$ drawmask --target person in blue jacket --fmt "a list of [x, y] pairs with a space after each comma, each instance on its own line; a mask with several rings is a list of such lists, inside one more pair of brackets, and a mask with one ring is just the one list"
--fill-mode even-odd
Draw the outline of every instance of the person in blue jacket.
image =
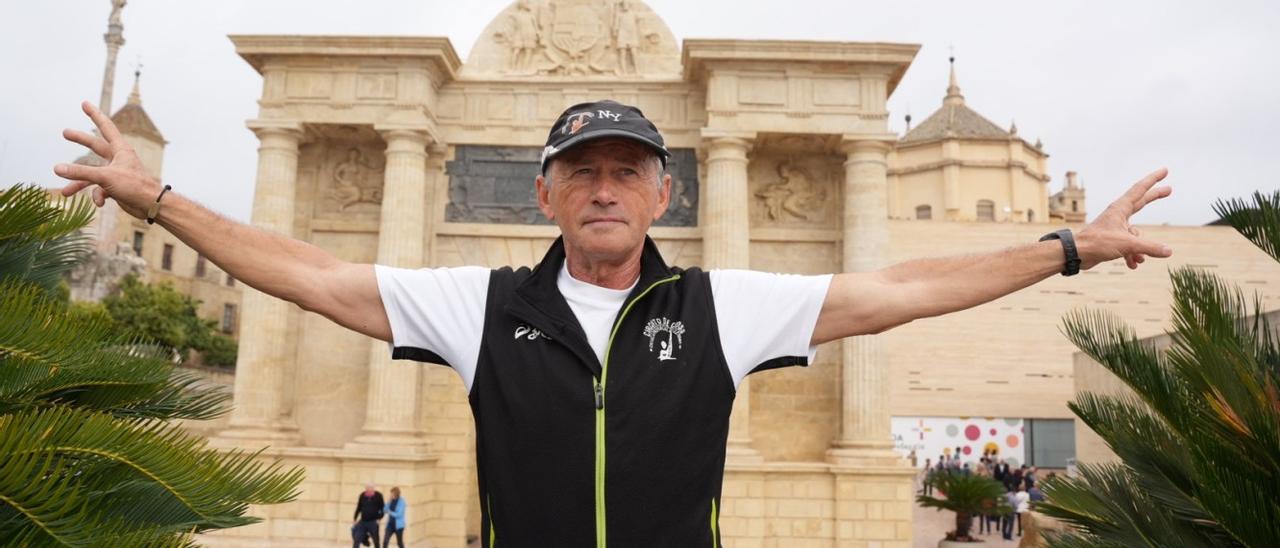
[[385, 531], [384, 540], [382, 544], [383, 548], [390, 548], [390, 543], [392, 535], [394, 534], [399, 548], [404, 548], [403, 539], [403, 533], [406, 521], [405, 518], [406, 502], [402, 496], [399, 487], [393, 487], [390, 492], [391, 496], [390, 500], [385, 504], [384, 513], [388, 518]]

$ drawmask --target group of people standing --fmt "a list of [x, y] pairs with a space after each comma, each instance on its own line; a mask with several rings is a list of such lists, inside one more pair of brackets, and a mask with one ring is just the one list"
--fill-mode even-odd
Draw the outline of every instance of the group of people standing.
[[[991, 511], [978, 516], [979, 534], [995, 533], [997, 526], [1004, 540], [1012, 540], [1016, 526], [1016, 536], [1023, 536], [1024, 516], [1030, 512], [1031, 503], [1045, 500], [1045, 496], [1038, 486], [1039, 472], [1036, 467], [1023, 464], [1015, 468], [992, 451], [985, 451], [977, 462], [962, 462], [959, 456], [961, 447], [952, 455], [941, 454], [936, 464], [927, 459], [923, 468], [920, 493], [930, 497], [933, 493], [932, 478], [937, 474], [947, 473], [968, 475], [972, 474], [989, 477], [1004, 486], [1006, 503], [1015, 511], [1011, 514], [999, 515], [993, 510], [997, 502], [991, 501]], [[1054, 477], [1051, 471], [1047, 477]]]
[[[404, 548], [403, 533], [406, 522], [405, 514], [407, 503], [401, 496], [400, 487], [393, 487], [390, 492], [392, 498], [386, 502], [381, 492], [377, 491], [374, 484], [368, 483], [358, 498], [351, 530], [352, 534], [353, 548], [359, 548], [362, 544], [366, 546], [372, 544], [373, 548], [389, 548], [391, 539], [394, 534], [399, 548]], [[379, 522], [384, 516], [388, 518], [385, 529], [385, 533], [380, 544]]]

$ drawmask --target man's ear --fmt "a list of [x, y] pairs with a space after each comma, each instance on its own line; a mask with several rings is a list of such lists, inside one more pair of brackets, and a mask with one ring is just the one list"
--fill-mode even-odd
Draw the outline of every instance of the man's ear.
[[665, 212], [668, 209], [670, 201], [670, 193], [672, 186], [672, 179], [670, 173], [664, 173], [662, 184], [659, 190], [659, 200], [653, 216], [654, 221], [658, 220]]
[[538, 206], [548, 220], [554, 221], [555, 217], [554, 212], [551, 206], [550, 197], [550, 185], [545, 176], [540, 174], [536, 177], [535, 182]]

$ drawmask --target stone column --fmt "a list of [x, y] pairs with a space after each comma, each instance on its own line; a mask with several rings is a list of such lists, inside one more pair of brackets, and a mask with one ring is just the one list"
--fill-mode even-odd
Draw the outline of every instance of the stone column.
[[[428, 134], [422, 130], [394, 129], [381, 132], [387, 146], [377, 254], [377, 264], [410, 268], [421, 268], [430, 251], [425, 243], [429, 207], [426, 170]], [[418, 394], [422, 364], [406, 361], [393, 361], [385, 342], [373, 340], [369, 352], [369, 378], [365, 420], [362, 432], [347, 448], [376, 447], [379, 452], [426, 453], [427, 444], [418, 421]]]
[[[245, 286], [242, 298], [242, 322], [234, 389], [234, 407], [228, 430], [221, 432], [220, 437], [269, 442], [275, 446], [295, 444], [300, 437], [285, 395], [287, 374], [295, 357], [293, 345], [287, 344], [289, 323], [294, 305]], [[255, 124], [249, 125], [260, 140], [259, 157], [251, 224], [261, 229], [287, 237], [293, 236], [295, 196], [301, 128], [297, 123]]]
[[[704, 210], [705, 214], [700, 224], [703, 232], [703, 262], [706, 269], [749, 269], [749, 224], [748, 155], [753, 135], [704, 135], [707, 153]], [[750, 427], [750, 392], [749, 381], [744, 379], [738, 388], [732, 411], [727, 451], [727, 462], [749, 463], [762, 461], [760, 454], [751, 446]]]
[[[846, 338], [842, 345], [842, 407], [840, 436], [827, 455], [837, 464], [891, 464], [898, 459], [892, 449], [888, 400], [887, 369], [881, 347], [882, 339], [877, 334]], [[881, 268], [887, 260], [888, 229], [887, 222], [887, 155], [890, 145], [878, 140], [847, 140], [841, 149], [846, 153], [843, 218], [843, 272], [864, 272]]]

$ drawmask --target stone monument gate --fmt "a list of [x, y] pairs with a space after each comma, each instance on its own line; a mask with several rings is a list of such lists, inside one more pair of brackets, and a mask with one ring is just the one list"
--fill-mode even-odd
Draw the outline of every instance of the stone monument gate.
[[[897, 137], [888, 130], [886, 103], [919, 48], [910, 44], [751, 40], [676, 40], [660, 18], [640, 1], [520, 0], [496, 15], [463, 63], [445, 37], [232, 36], [237, 52], [264, 77], [259, 115], [247, 124], [260, 140], [253, 224], [318, 245], [345, 259], [406, 267], [532, 265], [559, 233], [537, 211], [532, 184], [547, 131], [559, 112], [573, 103], [608, 98], [637, 106], [660, 128], [674, 154], [672, 208], [650, 233], [672, 265], [814, 273], [874, 269], [887, 261], [886, 159]], [[264, 523], [209, 536], [210, 545], [347, 543], [353, 501], [365, 482], [400, 486], [410, 504], [407, 540], [416, 546], [462, 547], [468, 534], [479, 533], [473, 426], [464, 389], [452, 370], [390, 359], [388, 347], [279, 300], [245, 289], [233, 417], [228, 428], [213, 437], [215, 446], [272, 447], [265, 453], [308, 468], [299, 502], [260, 510]], [[723, 542], [732, 546], [909, 546], [912, 472], [891, 451], [887, 372], [878, 335], [825, 345], [810, 368], [757, 374], [739, 390], [732, 420], [722, 513]]]

